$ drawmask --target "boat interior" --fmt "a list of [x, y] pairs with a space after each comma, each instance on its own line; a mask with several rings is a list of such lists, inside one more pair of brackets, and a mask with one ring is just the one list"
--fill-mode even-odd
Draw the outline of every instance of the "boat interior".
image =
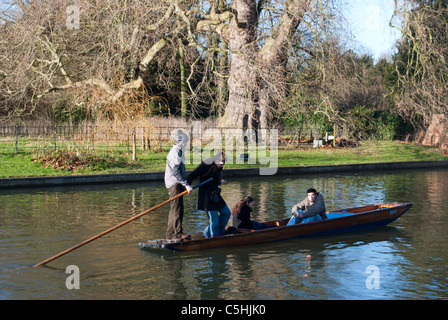
[[[395, 207], [401, 205], [401, 203], [383, 203], [385, 204], [380, 204], [351, 208], [334, 211], [326, 212], [328, 219], [333, 219], [352, 215], [350, 214], [355, 214], [365, 212], [373, 211], [382, 209]], [[290, 219], [288, 216], [288, 218], [270, 221], [264, 222], [266, 224], [271, 227], [286, 226]], [[254, 230], [248, 229], [239, 228], [235, 229], [228, 233], [249, 233]], [[192, 240], [202, 239], [206, 237], [204, 237], [203, 233], [198, 233], [196, 234], [192, 234], [191, 237]]]
[[[383, 204], [378, 204], [359, 207], [344, 209], [335, 211], [327, 212], [326, 214], [328, 219], [332, 219], [347, 216], [354, 214], [365, 212], [373, 211], [382, 209], [395, 207], [400, 205], [400, 203], [385, 203]], [[267, 225], [285, 226], [291, 218], [286, 218], [284, 219], [266, 222]]]

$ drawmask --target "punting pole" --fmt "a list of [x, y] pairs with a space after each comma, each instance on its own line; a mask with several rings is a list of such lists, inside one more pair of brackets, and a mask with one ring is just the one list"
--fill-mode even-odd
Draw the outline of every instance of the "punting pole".
[[[99, 238], [104, 235], [113, 231], [144, 215], [184, 195], [189, 192], [186, 189], [185, 191], [157, 205], [127, 220], [122, 222], [116, 226], [112, 227], [107, 230], [84, 241], [64, 251], [33, 266], [33, 267], [37, 267], [48, 263], [56, 259], [89, 243]], [[195, 189], [202, 185], [206, 184], [214, 178], [211, 178], [193, 187]]]

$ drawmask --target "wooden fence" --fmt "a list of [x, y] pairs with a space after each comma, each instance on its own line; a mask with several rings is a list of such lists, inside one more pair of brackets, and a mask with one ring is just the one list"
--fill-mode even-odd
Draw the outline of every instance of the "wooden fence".
[[[179, 128], [164, 126], [106, 125], [52, 125], [42, 124], [34, 125], [24, 124], [18, 125], [0, 124], [0, 152], [4, 153], [33, 152], [41, 150], [55, 150], [63, 149], [112, 152], [119, 150], [123, 152], [133, 153], [134, 157], [137, 151], [152, 151], [169, 150], [173, 142], [177, 131], [181, 129], [191, 137], [201, 140], [202, 145], [206, 144], [217, 135], [224, 137], [228, 130], [236, 130], [231, 128], [212, 128], [201, 124], [199, 128], [193, 125]], [[286, 148], [316, 147], [330, 141], [334, 133], [322, 132], [315, 128], [278, 129], [278, 146]], [[336, 137], [341, 137], [346, 135], [343, 129], [336, 132]], [[242, 134], [247, 136], [247, 131], [242, 132]]]

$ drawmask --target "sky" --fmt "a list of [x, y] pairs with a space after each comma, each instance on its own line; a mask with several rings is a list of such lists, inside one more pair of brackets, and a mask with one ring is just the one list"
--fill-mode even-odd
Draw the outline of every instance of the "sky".
[[367, 53], [373, 56], [376, 61], [382, 57], [393, 54], [396, 42], [401, 36], [400, 32], [396, 29], [389, 26], [389, 22], [394, 11], [394, 0], [348, 0], [347, 10], [345, 15], [351, 26], [354, 39], [364, 49], [361, 49], [362, 53]]

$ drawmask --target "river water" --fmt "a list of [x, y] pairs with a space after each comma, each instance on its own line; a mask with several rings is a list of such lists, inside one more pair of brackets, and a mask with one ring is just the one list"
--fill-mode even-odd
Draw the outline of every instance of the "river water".
[[[448, 196], [448, 169], [382, 172], [244, 178], [240, 179], [232, 178], [223, 188], [223, 196], [231, 207], [243, 196], [250, 195], [257, 200], [253, 214], [255, 220], [261, 221], [288, 217], [291, 207], [304, 198], [307, 188], [314, 187], [324, 195], [328, 210], [385, 202], [403, 201], [415, 203], [410, 210], [389, 226], [353, 233], [323, 236], [257, 245], [190, 253], [163, 251], [146, 251], [138, 248], [138, 242], [164, 237], [169, 207], [165, 206], [82, 247], [42, 267], [34, 268], [29, 267], [95, 235], [167, 199], [168, 195], [162, 181], [137, 184], [104, 185], [6, 190], [0, 190], [0, 299], [158, 299], [162, 300], [235, 299], [253, 300], [354, 299], [448, 299], [448, 231]], [[207, 224], [206, 214], [195, 209], [195, 194], [185, 196], [184, 232], [191, 233], [201, 231]], [[66, 268], [73, 265], [79, 269], [79, 289], [67, 289], [75, 283], [76, 273]]]

